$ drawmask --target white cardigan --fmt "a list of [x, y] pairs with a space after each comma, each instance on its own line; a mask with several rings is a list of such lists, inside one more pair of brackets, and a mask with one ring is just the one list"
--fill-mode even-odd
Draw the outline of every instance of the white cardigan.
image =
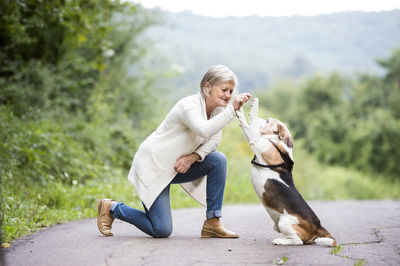
[[[149, 136], [144, 141], [140, 146], [134, 157], [128, 177], [129, 181], [134, 185], [138, 195], [148, 210], [164, 188], [170, 183], [177, 173], [174, 169], [175, 162], [179, 157], [196, 152], [200, 157], [201, 162], [206, 156], [217, 148], [221, 138], [223, 128], [234, 118], [235, 112], [233, 106], [229, 105], [225, 108], [216, 108], [213, 113], [210, 120], [207, 120], [206, 106], [204, 97], [200, 94], [196, 94], [182, 99], [170, 110], [165, 119], [156, 130]], [[185, 191], [201, 204], [206, 205], [206, 178], [203, 177], [194, 181], [181, 184]]]

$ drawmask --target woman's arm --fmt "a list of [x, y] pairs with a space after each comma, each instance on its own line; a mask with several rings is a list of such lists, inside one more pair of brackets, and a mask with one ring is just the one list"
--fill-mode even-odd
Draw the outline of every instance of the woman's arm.
[[251, 95], [247, 93], [244, 93], [236, 96], [232, 104], [227, 106], [224, 110], [217, 115], [208, 120], [204, 116], [203, 111], [198, 104], [193, 102], [185, 103], [183, 106], [183, 112], [181, 112], [181, 118], [184, 123], [194, 132], [198, 135], [204, 138], [209, 138], [214, 135], [221, 130], [234, 118], [235, 114], [235, 110], [239, 109], [241, 106], [251, 98]]
[[228, 105], [222, 112], [208, 120], [204, 116], [201, 109], [199, 108], [198, 104], [192, 103], [188, 103], [183, 106], [183, 111], [181, 115], [182, 122], [190, 128], [194, 132], [198, 135], [203, 138], [210, 138], [225, 127], [234, 117], [235, 113], [234, 109], [232, 105]]

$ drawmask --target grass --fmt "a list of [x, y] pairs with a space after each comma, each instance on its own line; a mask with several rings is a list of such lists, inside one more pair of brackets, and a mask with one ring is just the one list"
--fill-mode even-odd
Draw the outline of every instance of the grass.
[[[125, 203], [133, 207], [142, 208], [141, 203], [135, 192], [134, 188], [127, 179], [128, 170], [119, 169], [105, 169], [101, 177], [90, 179], [82, 183], [75, 182], [71, 185], [55, 181], [42, 185], [34, 183], [17, 184], [12, 178], [8, 179], [2, 177], [2, 192], [3, 200], [1, 213], [3, 242], [11, 242], [23, 236], [48, 226], [73, 220], [87, 218], [96, 216], [96, 203], [98, 198], [111, 198]], [[369, 199], [400, 199], [400, 182], [391, 183], [381, 176], [370, 175], [341, 167], [322, 165], [303, 150], [301, 141], [295, 140], [294, 156], [295, 160], [294, 171], [294, 180], [298, 189], [306, 200]], [[250, 179], [250, 175], [252, 152], [236, 120], [225, 129], [219, 150], [226, 154], [228, 158], [228, 176], [225, 193], [224, 204], [255, 203], [260, 202], [253, 190]], [[199, 205], [181, 189], [179, 185], [173, 185], [171, 189], [171, 208], [199, 207]]]
[[361, 260], [357, 260], [355, 264], [353, 265], [356, 266], [362, 266], [366, 265], [366, 261], [362, 259]]
[[341, 252], [342, 251], [342, 247], [341, 245], [337, 245], [339, 246], [332, 247], [330, 253], [331, 254], [337, 254]]
[[285, 264], [288, 260], [288, 256], [287, 258], [286, 256], [279, 259], [280, 260], [273, 261], [274, 264], [281, 265]]
[[97, 200], [104, 197], [114, 197], [118, 195], [118, 200], [123, 201], [132, 206], [139, 207], [140, 203], [138, 197], [134, 195], [133, 189], [120, 172], [114, 171], [110, 178], [91, 180], [84, 184], [67, 185], [59, 182], [51, 183], [44, 187], [33, 184], [15, 187], [6, 192], [3, 201], [3, 210], [4, 216], [2, 228], [3, 234], [3, 242], [9, 242], [48, 226], [59, 223], [96, 216], [96, 210], [95, 208]]

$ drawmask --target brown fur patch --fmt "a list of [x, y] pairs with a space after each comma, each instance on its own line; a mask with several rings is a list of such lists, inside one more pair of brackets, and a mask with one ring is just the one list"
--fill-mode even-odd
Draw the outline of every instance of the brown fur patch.
[[285, 124], [278, 120], [273, 118], [269, 118], [266, 124], [263, 128], [260, 129], [260, 134], [263, 135], [268, 135], [275, 134], [279, 136], [279, 139], [283, 141], [289, 148], [293, 148], [293, 139], [288, 129]]
[[277, 165], [283, 163], [284, 161], [281, 156], [278, 150], [272, 145], [270, 145], [272, 146], [261, 154], [263, 158], [267, 163], [269, 165]]
[[332, 246], [337, 246], [337, 242], [335, 238], [324, 228], [323, 227], [318, 229], [317, 228], [317, 233], [318, 237], [326, 237], [331, 238], [335, 241], [334, 242]]
[[282, 144], [278, 142], [276, 144], [274, 141], [274, 143], [277, 148], [277, 150], [278, 148], [280, 152], [284, 154], [288, 154], [287, 150], [284, 148]]
[[281, 140], [290, 148], [294, 147], [293, 146], [293, 139], [288, 129], [283, 123], [279, 121], [278, 124], [278, 135]]
[[260, 129], [260, 134], [263, 135], [268, 135], [277, 134], [277, 132], [275, 132], [270, 128], [267, 126], [263, 127], [265, 128]]
[[314, 240], [318, 237], [317, 230], [317, 226], [313, 224], [311, 224], [307, 221], [298, 216], [295, 216], [299, 219], [299, 224], [292, 225], [293, 229], [294, 229], [301, 240], [306, 244], [312, 244]]

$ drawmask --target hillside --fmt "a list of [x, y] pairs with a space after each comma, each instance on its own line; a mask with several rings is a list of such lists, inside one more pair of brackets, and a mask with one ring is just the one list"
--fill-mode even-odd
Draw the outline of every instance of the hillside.
[[[189, 12], [173, 13], [162, 13], [165, 21], [162, 25], [149, 29], [147, 34], [155, 43], [155, 53], [165, 59], [163, 67], [172, 67], [179, 76], [169, 82], [171, 86], [181, 92], [193, 88], [197, 90], [197, 83], [206, 69], [210, 66], [216, 64], [225, 64], [231, 67], [237, 74], [241, 83], [241, 87], [250, 90], [262, 89], [267, 88], [277, 80], [285, 78], [296, 78], [334, 71], [338, 71], [346, 75], [351, 75], [358, 72], [380, 73], [380, 68], [374, 63], [376, 59], [389, 56], [394, 47], [400, 47], [400, 10], [382, 12], [347, 12], [309, 17], [300, 16], [286, 17], [260, 17], [256, 16], [216, 18], [199, 16]], [[160, 60], [154, 60], [153, 68], [161, 68]]]

